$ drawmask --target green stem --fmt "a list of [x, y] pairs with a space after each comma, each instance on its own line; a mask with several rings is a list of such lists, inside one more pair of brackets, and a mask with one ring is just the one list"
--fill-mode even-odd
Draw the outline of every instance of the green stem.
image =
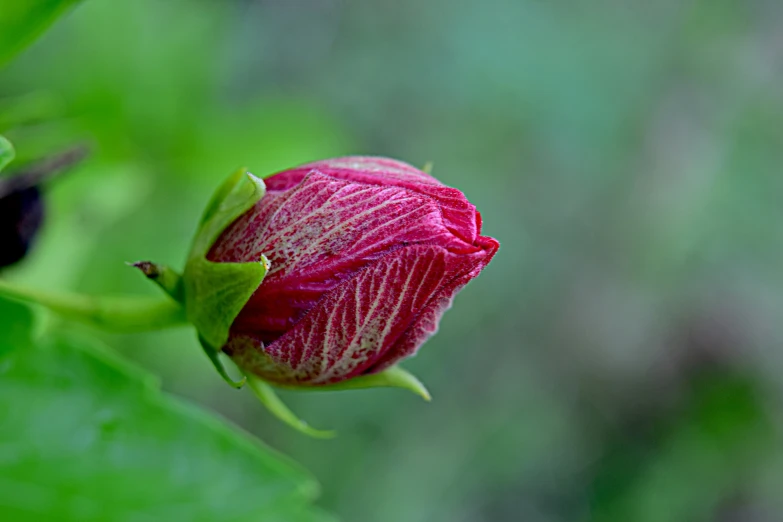
[[149, 279], [157, 284], [171, 297], [179, 303], [184, 303], [185, 298], [184, 285], [182, 277], [179, 273], [167, 266], [146, 261], [140, 261], [133, 263], [128, 263], [132, 266], [137, 268]]
[[169, 299], [142, 297], [107, 297], [89, 296], [71, 293], [51, 293], [19, 286], [0, 279], [0, 296], [19, 301], [41, 305], [67, 319], [78, 321], [107, 331], [127, 333], [162, 329], [174, 326], [187, 324], [184, 307]]

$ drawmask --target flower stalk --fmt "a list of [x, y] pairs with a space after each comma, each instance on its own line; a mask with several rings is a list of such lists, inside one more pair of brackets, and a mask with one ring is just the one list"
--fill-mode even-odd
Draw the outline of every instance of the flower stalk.
[[101, 296], [90, 296], [73, 293], [54, 293], [23, 287], [0, 278], [0, 295], [9, 299], [44, 306], [66, 319], [77, 321], [104, 330], [117, 333], [131, 333], [165, 329], [188, 324], [184, 308], [170, 299], [128, 296], [123, 297]]

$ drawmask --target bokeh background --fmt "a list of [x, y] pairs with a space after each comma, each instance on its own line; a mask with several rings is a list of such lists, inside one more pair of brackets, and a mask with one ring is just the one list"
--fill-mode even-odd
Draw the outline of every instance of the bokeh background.
[[783, 388], [783, 3], [773, 0], [562, 1], [520, 0], [224, 0], [86, 0], [0, 74], [0, 129], [17, 147], [22, 164], [85, 138], [93, 143], [93, 156], [77, 170], [49, 186], [48, 220], [32, 256], [6, 274], [32, 285], [97, 293], [157, 294], [125, 261], [151, 259], [180, 267], [202, 208], [217, 183], [241, 164], [259, 176], [324, 157], [358, 153], [388, 155], [420, 166], [432, 160], [436, 177], [463, 190], [482, 212], [486, 234], [499, 238], [503, 247], [490, 267], [460, 294], [437, 334], [407, 366], [427, 384], [435, 399], [430, 405], [396, 389], [312, 394], [284, 393], [284, 399], [315, 426], [337, 428], [340, 437], [325, 442], [301, 436], [270, 417], [249, 393], [229, 389], [214, 373], [188, 329], [145, 335], [103, 336], [107, 343], [161, 376], [165, 388], [215, 410], [310, 468], [322, 484], [321, 506], [348, 522], [777, 521], [783, 512], [783, 447], [780, 429]]

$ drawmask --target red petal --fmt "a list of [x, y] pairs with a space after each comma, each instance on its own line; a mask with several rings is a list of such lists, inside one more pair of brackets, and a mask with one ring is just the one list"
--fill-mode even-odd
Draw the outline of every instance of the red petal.
[[279, 382], [315, 385], [341, 381], [379, 368], [378, 363], [386, 366], [413, 352], [436, 328], [439, 317], [455, 293], [480, 271], [494, 253], [497, 243], [491, 240], [488, 251], [480, 250], [471, 254], [455, 254], [435, 245], [417, 245], [399, 249], [376, 261], [324, 296], [310, 312], [299, 321], [293, 329], [265, 348], [260, 340], [250, 335], [234, 333], [225, 350], [243, 367], [255, 371], [264, 378]]
[[282, 172], [268, 178], [267, 187], [272, 190], [285, 190], [297, 184], [309, 173], [314, 170], [322, 172], [343, 179], [353, 179], [357, 182], [391, 184], [429, 184], [439, 186], [443, 186], [437, 179], [406, 163], [388, 158], [367, 156], [348, 156], [310, 163]]
[[312, 172], [301, 184], [287, 192], [268, 195], [224, 233], [208, 256], [212, 260], [226, 262], [245, 262], [257, 259], [262, 252], [272, 263], [266, 279], [235, 321], [234, 328], [238, 331], [251, 334], [268, 343], [273, 341], [296, 323], [322, 295], [353, 275], [365, 265], [399, 246], [422, 244], [436, 244], [452, 252], [469, 254], [480, 249], [454, 236], [446, 227], [438, 204], [430, 198], [400, 187], [368, 185], [338, 179]]
[[268, 190], [286, 190], [301, 182], [310, 172], [319, 172], [340, 179], [361, 183], [406, 188], [435, 199], [441, 207], [446, 227], [455, 235], [469, 243], [474, 241], [478, 233], [475, 216], [476, 209], [459, 190], [445, 186], [433, 177], [406, 163], [386, 158], [354, 156], [321, 161], [308, 164], [279, 173], [265, 180]]
[[406, 331], [368, 372], [373, 373], [380, 371], [407, 357], [414, 355], [418, 349], [426, 340], [437, 332], [439, 321], [444, 312], [450, 308], [454, 297], [468, 282], [477, 276], [489, 263], [499, 248], [499, 243], [494, 238], [479, 236], [476, 241], [484, 251], [484, 255], [466, 272], [458, 275], [441, 287], [437, 293], [431, 297]]

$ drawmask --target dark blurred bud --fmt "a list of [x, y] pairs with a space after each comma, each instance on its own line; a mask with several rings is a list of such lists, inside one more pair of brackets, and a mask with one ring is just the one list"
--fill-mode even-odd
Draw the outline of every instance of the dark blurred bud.
[[19, 261], [27, 254], [38, 231], [43, 221], [44, 207], [40, 191], [37, 186], [33, 186], [12, 192], [0, 199], [0, 267], [9, 266]]
[[61, 173], [83, 159], [87, 153], [87, 147], [79, 146], [45, 160], [22, 172], [0, 179], [0, 268], [12, 265], [23, 259], [30, 249], [44, 220], [45, 210], [44, 200], [40, 188], [45, 181]]

